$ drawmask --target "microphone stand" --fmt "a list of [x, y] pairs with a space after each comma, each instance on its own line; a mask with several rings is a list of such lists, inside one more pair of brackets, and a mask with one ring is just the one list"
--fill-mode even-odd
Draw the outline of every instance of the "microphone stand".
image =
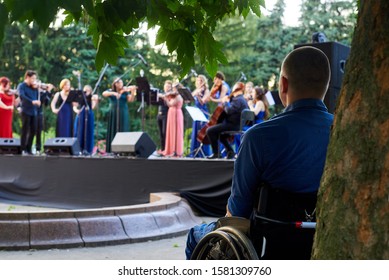
[[[79, 137], [83, 137], [83, 149], [82, 154], [85, 156], [90, 155], [90, 154], [87, 149], [87, 133], [89, 117], [89, 112], [90, 108], [88, 103], [87, 100], [86, 95], [84, 91], [82, 91], [82, 95], [84, 104], [85, 104], [83, 109], [84, 111], [84, 131], [83, 136], [79, 135], [81, 136]], [[81, 81], [81, 73], [80, 73], [77, 75], [78, 79], [78, 86], [79, 90], [82, 90]], [[80, 128], [81, 121], [80, 119], [79, 122], [79, 126]]]
[[84, 145], [82, 153], [84, 155], [90, 155], [87, 149], [87, 134], [89, 115], [90, 111], [90, 107], [87, 101], [86, 93], [83, 90], [82, 92], [83, 100], [85, 104], [84, 107], [84, 112], [85, 116], [84, 121], [84, 136], [83, 134], [84, 139], [83, 143]]
[[[93, 90], [91, 94], [91, 96], [97, 92], [98, 95], [98, 89], [100, 86], [101, 81], [109, 65], [110, 64], [106, 63], [103, 69], [100, 74], [98, 81], [97, 81]], [[97, 144], [98, 144], [98, 130], [99, 126], [98, 119], [98, 114], [96, 114], [96, 134], [95, 132], [96, 138]], [[99, 153], [99, 149], [98, 145], [97, 146], [96, 154]], [[98, 105], [98, 102], [97, 103]]]
[[[119, 131], [120, 127], [120, 102], [121, 94], [119, 98], [117, 98], [116, 105], [116, 128], [115, 135], [117, 132], [121, 132]], [[135, 64], [131, 65], [130, 66], [128, 70], [124, 72], [121, 76], [120, 76], [115, 80], [118, 80], [125, 76], [125, 75], [131, 71], [131, 68], [133, 68], [140, 64], [141, 62], [140, 58]]]
[[246, 82], [247, 78], [243, 75], [241, 73], [240, 78], [234, 83], [241, 82], [243, 80], [245, 80]]

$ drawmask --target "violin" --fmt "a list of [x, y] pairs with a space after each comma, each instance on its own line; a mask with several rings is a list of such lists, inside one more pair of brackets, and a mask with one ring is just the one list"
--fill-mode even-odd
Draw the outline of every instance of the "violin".
[[210, 93], [211, 97], [215, 98], [217, 92], [221, 91], [222, 85], [224, 84], [220, 83], [219, 85], [215, 84], [212, 87]]
[[4, 94], [5, 93], [8, 95], [18, 95], [18, 93], [17, 89], [11, 89], [7, 90], [4, 90]]
[[170, 91], [164, 94], [165, 97], [170, 97], [168, 96], [173, 97], [174, 97], [178, 95], [179, 93], [174, 91]]
[[48, 83], [43, 83], [38, 81], [36, 82], [31, 86], [35, 89], [48, 90], [50, 87], [55, 89], [55, 88], [52, 84]]
[[136, 91], [137, 87], [135, 86], [124, 86], [123, 88], [119, 90], [119, 94], [121, 94], [125, 92], [131, 92], [135, 97], [137, 93]]

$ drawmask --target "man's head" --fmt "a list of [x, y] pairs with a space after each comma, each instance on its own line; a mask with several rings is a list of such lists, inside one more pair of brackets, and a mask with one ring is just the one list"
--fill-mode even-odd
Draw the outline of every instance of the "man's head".
[[328, 88], [331, 73], [328, 59], [322, 51], [313, 47], [308, 46], [295, 49], [287, 55], [282, 64], [279, 83], [279, 92], [280, 98], [284, 106], [287, 106], [297, 100], [306, 98], [323, 99]]
[[37, 77], [37, 73], [35, 71], [31, 70], [27, 70], [25, 73], [25, 82], [30, 86], [34, 85], [36, 83]]

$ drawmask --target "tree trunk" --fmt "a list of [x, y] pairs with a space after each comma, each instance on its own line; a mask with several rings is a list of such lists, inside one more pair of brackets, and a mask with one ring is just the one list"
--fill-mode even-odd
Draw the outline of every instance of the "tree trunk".
[[318, 201], [318, 221], [312, 258], [317, 259], [389, 259], [389, 246], [388, 242], [389, 228], [389, 4], [389, 0], [367, 1], [361, 0], [357, 24], [336, 113], [328, 151], [326, 165], [321, 184]]

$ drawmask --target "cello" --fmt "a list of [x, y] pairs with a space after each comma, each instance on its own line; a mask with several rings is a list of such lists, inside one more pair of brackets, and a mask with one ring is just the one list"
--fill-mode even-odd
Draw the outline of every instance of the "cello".
[[[204, 125], [198, 133], [196, 138], [199, 143], [203, 143], [205, 145], [209, 145], [210, 143], [209, 139], [206, 136], [206, 132], [208, 128], [212, 126], [217, 124], [221, 119], [222, 114], [223, 116], [224, 110], [223, 106], [219, 105], [218, 105], [214, 111], [207, 124]], [[210, 95], [215, 98], [216, 93], [221, 90], [223, 84], [222, 83], [219, 85], [215, 85], [212, 87]]]

